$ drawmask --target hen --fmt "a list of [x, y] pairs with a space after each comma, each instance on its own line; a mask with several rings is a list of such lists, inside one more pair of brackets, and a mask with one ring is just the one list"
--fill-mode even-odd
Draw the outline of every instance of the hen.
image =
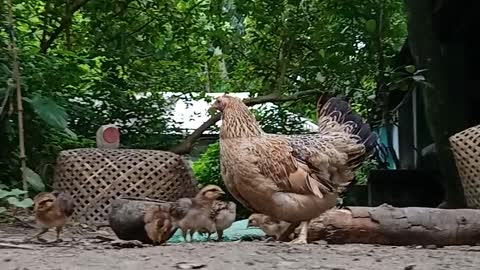
[[[223, 237], [224, 230], [228, 228], [232, 225], [235, 220], [236, 216], [236, 204], [230, 201], [228, 202], [216, 200], [213, 204], [210, 214], [210, 218], [215, 222], [215, 226], [218, 238], [217, 237], [217, 241], [221, 241]], [[200, 230], [199, 233], [207, 233], [209, 238], [211, 234], [205, 230]]]
[[147, 209], [144, 216], [144, 220], [145, 224], [144, 228], [148, 236], [152, 241], [154, 245], [162, 244], [166, 242], [171, 234], [172, 228], [172, 223], [171, 218], [169, 213], [170, 209], [169, 207], [157, 206], [156, 205]]
[[194, 198], [182, 198], [173, 203], [171, 207], [170, 214], [174, 222], [174, 226], [180, 228], [185, 241], [187, 241], [187, 233], [189, 232], [191, 242], [193, 239], [192, 237], [195, 232], [199, 231], [211, 233], [215, 232], [215, 221], [210, 216], [214, 201], [225, 193], [221, 188], [215, 185], [207, 185], [200, 190]]
[[46, 192], [41, 192], [34, 197], [34, 206], [35, 218], [41, 229], [41, 231], [29, 239], [37, 238], [37, 239], [41, 240], [40, 236], [45, 233], [51, 228], [56, 227], [56, 242], [60, 241], [60, 234], [62, 231], [63, 227], [73, 213], [74, 209], [74, 204], [72, 199], [68, 193], [55, 191], [50, 193]]
[[336, 97], [329, 99], [326, 103], [319, 102], [317, 108], [319, 132], [314, 134], [296, 135], [288, 136], [284, 135], [268, 134], [263, 131], [246, 105], [238, 98], [225, 95], [217, 98], [212, 107], [220, 111], [222, 116], [220, 132], [220, 151], [221, 175], [229, 192], [246, 207], [257, 213], [261, 213], [293, 224], [287, 232], [300, 224], [300, 235], [289, 243], [307, 243], [307, 231], [310, 220], [317, 217], [327, 210], [335, 206], [337, 197], [354, 178], [354, 170], [374, 152], [378, 137], [358, 115], [352, 112], [348, 103]]

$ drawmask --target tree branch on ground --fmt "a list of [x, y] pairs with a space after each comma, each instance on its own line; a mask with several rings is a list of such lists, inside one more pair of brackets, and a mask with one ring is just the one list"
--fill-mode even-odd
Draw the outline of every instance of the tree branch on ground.
[[[322, 92], [319, 88], [314, 90], [309, 90], [300, 92], [290, 95], [286, 95], [279, 93], [275, 93], [271, 94], [243, 100], [244, 103], [248, 106], [252, 106], [269, 102], [283, 102], [296, 100], [308, 97]], [[184, 141], [176, 146], [170, 149], [170, 151], [181, 155], [190, 153], [196, 140], [200, 138], [203, 133], [211, 126], [218, 122], [221, 118], [219, 112], [211, 117], [199, 127], [188, 136], [186, 137]]]

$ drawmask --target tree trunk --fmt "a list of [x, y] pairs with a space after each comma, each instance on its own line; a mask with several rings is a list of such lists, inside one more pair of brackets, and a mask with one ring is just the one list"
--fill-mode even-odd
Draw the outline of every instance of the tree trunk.
[[435, 245], [439, 246], [454, 245], [471, 245], [480, 243], [480, 210], [466, 209], [448, 210], [433, 208], [421, 208], [417, 207], [397, 208], [384, 204], [378, 207], [354, 207], [332, 210], [311, 222], [309, 230], [309, 241], [324, 240], [330, 243], [342, 244], [353, 243], [394, 245]]
[[425, 87], [422, 91], [425, 103], [426, 118], [438, 153], [439, 163], [444, 179], [444, 185], [446, 196], [446, 208], [464, 207], [465, 204], [462, 187], [450, 148], [448, 138], [455, 133], [468, 127], [466, 113], [464, 96], [456, 88], [461, 86], [456, 83], [456, 79], [449, 73], [446, 59], [450, 59], [446, 55], [449, 51], [442, 47], [435, 30], [433, 18], [433, 4], [429, 1], [405, 0], [408, 17], [408, 30], [411, 52], [419, 69], [428, 69], [427, 79], [435, 87]]

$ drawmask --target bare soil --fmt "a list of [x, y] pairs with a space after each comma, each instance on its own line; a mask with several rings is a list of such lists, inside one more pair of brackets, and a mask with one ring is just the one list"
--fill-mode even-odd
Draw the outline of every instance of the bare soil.
[[[217, 269], [221, 270], [234, 269], [314, 269], [337, 270], [405, 270], [480, 269], [480, 246], [430, 247], [403, 247], [368, 245], [330, 245], [322, 241], [302, 246], [292, 246], [287, 244], [260, 241], [238, 242], [222, 242], [170, 244], [156, 247], [143, 245], [128, 248], [117, 245], [132, 244], [118, 241], [113, 233], [107, 228], [96, 230], [83, 226], [73, 226], [66, 228], [63, 242], [55, 243], [27, 242], [23, 240], [37, 231], [33, 227], [17, 223], [15, 224], [0, 224], [0, 270], [27, 269], [49, 270], [62, 269], [119, 269], [123, 270], [138, 269]], [[48, 232], [44, 238], [51, 242], [55, 239], [55, 232]]]

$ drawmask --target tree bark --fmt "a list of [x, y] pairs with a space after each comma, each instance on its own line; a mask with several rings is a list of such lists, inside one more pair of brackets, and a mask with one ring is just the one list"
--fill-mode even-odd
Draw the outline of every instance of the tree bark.
[[[188, 154], [191, 150], [196, 140], [201, 137], [202, 133], [207, 130], [211, 126], [221, 119], [219, 112], [211, 117], [198, 128], [195, 130], [178, 145], [169, 150], [179, 155]], [[245, 99], [244, 102], [247, 106], [251, 106], [264, 103], [271, 102], [283, 102], [301, 99], [315, 95], [321, 92], [321, 90], [309, 90], [300, 92], [290, 95], [274, 94]]]
[[396, 208], [385, 204], [378, 207], [353, 207], [328, 211], [320, 217], [312, 221], [309, 228], [309, 241], [324, 240], [330, 243], [340, 244], [353, 243], [395, 245], [435, 245], [439, 246], [454, 245], [471, 245], [480, 243], [480, 210], [466, 209], [449, 210], [433, 208], [422, 208], [418, 207]]
[[433, 17], [433, 6], [431, 1], [405, 0], [408, 18], [408, 32], [411, 52], [419, 69], [428, 69], [427, 80], [435, 86], [433, 88], [428, 86], [421, 90], [425, 101], [425, 109], [428, 125], [437, 149], [440, 167], [442, 173], [444, 178], [444, 186], [446, 195], [444, 207], [448, 208], [465, 207], [463, 191], [448, 140], [449, 136], [468, 127], [465, 107], [465, 103], [460, 102], [462, 95], [458, 93], [457, 85], [452, 85], [452, 78], [450, 78], [444, 55], [445, 51], [441, 49], [441, 44], [435, 32]]

